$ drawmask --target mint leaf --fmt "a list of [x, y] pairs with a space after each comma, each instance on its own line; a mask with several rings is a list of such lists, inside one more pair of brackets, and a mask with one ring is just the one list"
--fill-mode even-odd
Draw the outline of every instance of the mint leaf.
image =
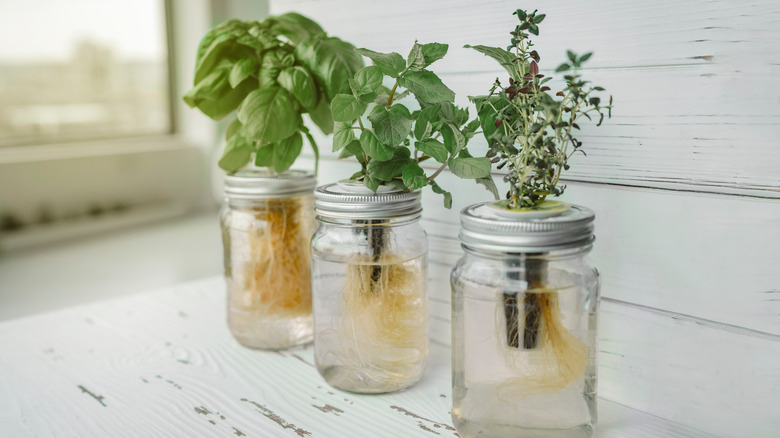
[[236, 135], [227, 141], [225, 149], [218, 163], [219, 167], [228, 172], [234, 172], [240, 169], [249, 163], [252, 150], [252, 144], [247, 139], [240, 135]]
[[433, 72], [426, 70], [407, 72], [404, 76], [398, 79], [399, 85], [410, 90], [416, 97], [424, 102], [429, 103], [450, 102], [454, 101], [455, 93], [447, 87], [443, 83]]
[[405, 186], [409, 189], [418, 189], [427, 185], [427, 179], [424, 170], [420, 167], [418, 163], [414, 161], [411, 161], [402, 168], [402, 179]]
[[407, 69], [410, 71], [419, 71], [425, 67], [425, 60], [423, 56], [422, 47], [419, 43], [415, 42], [410, 52], [407, 57]]
[[422, 46], [422, 53], [424, 60], [424, 67], [426, 67], [438, 60], [443, 58], [446, 54], [448, 50], [448, 44], [433, 43], [423, 44]]
[[292, 94], [301, 105], [305, 108], [310, 109], [315, 107], [317, 103], [317, 92], [314, 81], [310, 74], [302, 67], [297, 66], [284, 69], [280, 72], [277, 80], [280, 86]]
[[274, 145], [273, 158], [273, 167], [276, 172], [282, 172], [289, 169], [302, 150], [302, 138], [300, 133], [298, 132]]
[[373, 101], [377, 93], [381, 90], [383, 75], [381, 69], [375, 66], [368, 66], [360, 70], [355, 74], [354, 81], [350, 81], [350, 85], [354, 94], [359, 97], [363, 95], [374, 94], [369, 101]]
[[351, 123], [363, 114], [367, 107], [366, 103], [361, 101], [352, 95], [344, 94], [338, 94], [333, 98], [331, 105], [332, 116], [334, 121], [341, 122], [347, 122]]
[[488, 177], [476, 179], [476, 183], [479, 184], [484, 185], [488, 191], [489, 191], [493, 194], [495, 201], [500, 199], [497, 187], [495, 183], [489, 175]]
[[[415, 138], [422, 141], [427, 128], [426, 123], [430, 123], [432, 127], [434, 120], [438, 120], [439, 114], [441, 107], [437, 105], [435, 105], [425, 108], [419, 111], [415, 124], [414, 131]], [[431, 131], [428, 135], [432, 135], [433, 129]]]
[[401, 176], [401, 173], [404, 166], [410, 162], [408, 149], [404, 148], [397, 148], [392, 159], [382, 162], [375, 160], [371, 160], [368, 164], [367, 169], [370, 176], [381, 181], [390, 181], [394, 178]]
[[407, 108], [402, 105], [395, 105], [390, 107], [384, 106], [376, 106], [368, 117], [372, 124], [372, 128], [378, 138], [381, 142], [391, 146], [395, 146], [399, 144], [410, 134], [412, 127], [412, 120]]
[[472, 179], [485, 178], [490, 176], [491, 162], [487, 157], [473, 158], [450, 158], [448, 161], [448, 166], [452, 173], [461, 178]]
[[375, 193], [380, 185], [381, 181], [377, 179], [370, 176], [366, 176], [363, 181], [365, 186], [371, 190]]
[[466, 141], [465, 137], [455, 125], [451, 124], [447, 124], [441, 131], [445, 146], [452, 156], [456, 156], [466, 145]]
[[273, 160], [275, 144], [269, 144], [259, 148], [256, 152], [255, 157], [255, 166], [262, 167], [273, 167]]
[[395, 78], [405, 69], [406, 64], [403, 58], [400, 54], [394, 52], [387, 54], [376, 52], [365, 48], [356, 49], [356, 53], [368, 57], [373, 61], [374, 65], [380, 68], [383, 74]]
[[249, 77], [255, 70], [257, 66], [255, 59], [251, 58], [237, 60], [230, 72], [229, 79], [229, 83], [232, 88], [236, 88], [239, 84]]
[[361, 146], [363, 151], [374, 160], [383, 161], [390, 160], [393, 156], [393, 148], [384, 144], [370, 131], [367, 130], [362, 132], [360, 139]]
[[442, 163], [446, 162], [449, 156], [449, 152], [442, 143], [437, 140], [433, 139], [429, 139], [421, 142], [416, 142], [415, 147], [422, 152], [429, 156], [433, 158], [438, 162]]
[[513, 62], [515, 60], [516, 56], [510, 52], [501, 48], [478, 45], [474, 46], [468, 45], [464, 45], [464, 48], [471, 48], [483, 54], [492, 58], [501, 64], [513, 78], [517, 79], [517, 73], [514, 71]]
[[289, 137], [298, 130], [302, 123], [301, 117], [296, 110], [289, 94], [280, 87], [258, 89], [248, 94], [240, 106], [238, 113], [238, 118], [244, 126], [244, 129], [249, 136], [257, 140], [262, 144], [276, 142]]
[[354, 133], [350, 123], [341, 122], [337, 122], [334, 127], [333, 138], [332, 151], [335, 152], [345, 147], [355, 139]]
[[340, 153], [339, 158], [345, 158], [351, 156], [355, 156], [361, 164], [363, 166], [365, 166], [365, 161], [363, 156], [363, 152], [361, 144], [358, 140], [354, 140], [346, 146]]
[[447, 191], [440, 187], [436, 181], [430, 181], [429, 183], [434, 193], [441, 194], [444, 196], [443, 202], [446, 209], [450, 209], [452, 205], [452, 197], [451, 193]]

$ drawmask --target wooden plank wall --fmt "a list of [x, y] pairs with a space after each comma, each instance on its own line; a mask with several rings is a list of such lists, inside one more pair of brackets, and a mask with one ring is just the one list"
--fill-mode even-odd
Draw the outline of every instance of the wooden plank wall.
[[[564, 1], [522, 5], [548, 14], [536, 43], [547, 73], [565, 59], [565, 49], [595, 53], [584, 74], [616, 97], [614, 117], [602, 127], [585, 127], [582, 137], [588, 157], [574, 160], [564, 200], [589, 206], [597, 212], [597, 240], [591, 259], [603, 275], [599, 357], [600, 395], [616, 402], [724, 437], [771, 437], [780, 431], [780, 218], [780, 85], [780, 5], [775, 0], [729, 1], [646, 2], [636, 0], [592, 2]], [[491, 60], [461, 47], [466, 43], [504, 46], [515, 19], [510, 13], [521, 5], [506, 1], [448, 1], [289, 0], [270, 2], [273, 15], [293, 9], [317, 19], [326, 30], [360, 46], [383, 52], [396, 51], [405, 56], [413, 41], [450, 43], [450, 54], [432, 67], [457, 94], [457, 103], [465, 105], [468, 95], [484, 94], [502, 70]], [[459, 208], [490, 197], [482, 188], [444, 173], [441, 184], [456, 194], [452, 211], [443, 210], [440, 198], [427, 190], [423, 222], [429, 233], [431, 252], [431, 336], [434, 341], [449, 343], [449, 270], [461, 254], [457, 238]], [[328, 153], [321, 167], [322, 184], [345, 177], [356, 171], [354, 162], [338, 162]], [[484, 150], [484, 139], [475, 139], [475, 151]], [[322, 149], [328, 150], [329, 140], [321, 137]]]

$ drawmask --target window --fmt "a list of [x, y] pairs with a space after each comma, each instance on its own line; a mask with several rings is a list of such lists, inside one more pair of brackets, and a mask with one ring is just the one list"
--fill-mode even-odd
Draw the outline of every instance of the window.
[[4, 3], [0, 7], [0, 146], [49, 143], [65, 141], [168, 133], [172, 131], [171, 102], [166, 25], [166, 9], [164, 0], [26, 0]]

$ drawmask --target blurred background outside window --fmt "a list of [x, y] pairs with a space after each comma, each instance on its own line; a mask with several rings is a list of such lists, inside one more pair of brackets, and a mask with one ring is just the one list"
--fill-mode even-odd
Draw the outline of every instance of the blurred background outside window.
[[49, 143], [63, 141], [171, 133], [169, 74], [165, 6], [163, 0], [26, 0], [15, 2], [4, 2], [0, 16], [0, 146]]

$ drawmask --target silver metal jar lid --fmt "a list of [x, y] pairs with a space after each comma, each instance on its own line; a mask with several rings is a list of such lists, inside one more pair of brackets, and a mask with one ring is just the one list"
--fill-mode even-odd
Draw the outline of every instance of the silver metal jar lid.
[[315, 214], [322, 216], [340, 218], [379, 219], [418, 214], [422, 211], [420, 190], [407, 191], [394, 187], [380, 186], [377, 192], [373, 192], [360, 183], [343, 181], [320, 186], [315, 190]]
[[224, 189], [226, 196], [232, 199], [260, 199], [279, 198], [311, 194], [317, 183], [316, 178], [311, 172], [295, 170], [290, 170], [280, 173], [273, 173], [267, 170], [259, 169], [245, 169], [232, 174], [225, 174], [224, 179]]
[[595, 216], [592, 210], [578, 205], [570, 205], [561, 212], [545, 214], [516, 212], [496, 207], [494, 200], [469, 206], [460, 211], [461, 225], [460, 239], [463, 245], [477, 250], [514, 253], [541, 252], [577, 247], [589, 244], [594, 240], [593, 233]]

